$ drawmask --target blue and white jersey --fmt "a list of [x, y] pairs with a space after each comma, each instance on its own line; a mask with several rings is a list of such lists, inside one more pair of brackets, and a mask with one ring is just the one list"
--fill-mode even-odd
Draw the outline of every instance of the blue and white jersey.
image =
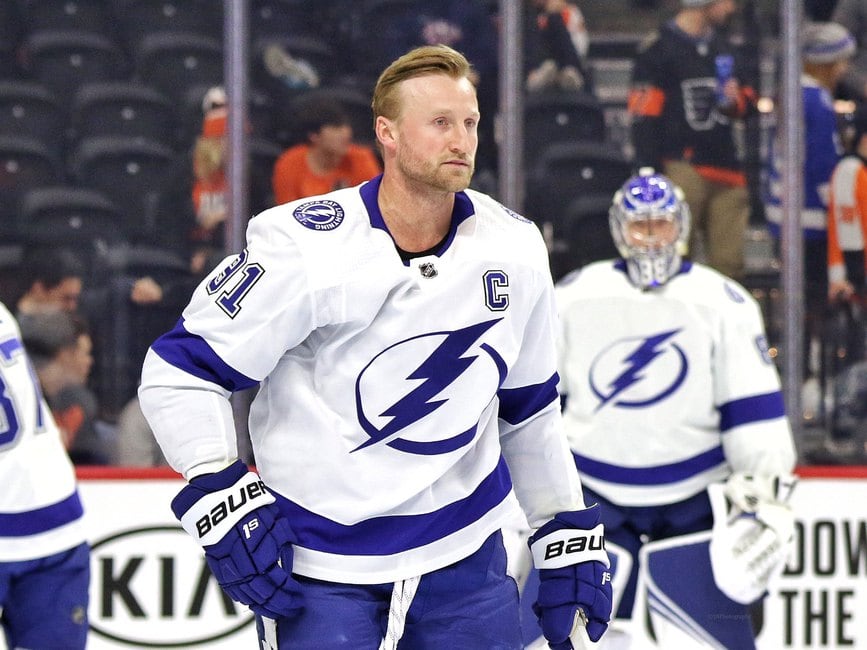
[[[809, 75], [803, 75], [801, 80], [804, 123], [805, 150], [803, 164], [803, 182], [804, 202], [800, 215], [805, 238], [822, 238], [826, 237], [830, 182], [834, 169], [844, 152], [837, 125], [837, 118], [830, 92]], [[765, 209], [770, 230], [775, 236], [779, 236], [783, 217], [782, 210], [783, 195], [781, 145], [777, 136], [772, 138], [768, 161], [768, 186]], [[782, 130], [779, 124], [775, 131]]]
[[86, 540], [82, 506], [77, 490], [73, 466], [63, 445], [58, 428], [43, 398], [36, 376], [23, 345], [18, 324], [5, 306], [0, 302], [0, 480], [3, 486], [0, 492], [0, 562], [28, 560], [45, 557], [77, 546]]
[[630, 284], [623, 261], [603, 261], [588, 266], [562, 280], [556, 289], [561, 321], [559, 344], [561, 391], [567, 396], [563, 419], [583, 483], [612, 502], [623, 505], [646, 506], [676, 502], [692, 496], [736, 470], [765, 474], [791, 472], [796, 458], [791, 433], [785, 414], [778, 373], [769, 355], [760, 309], [750, 294], [738, 284], [705, 266], [685, 262], [680, 273], [660, 288], [644, 292]]
[[253, 218], [248, 227], [246, 249], [209, 276], [198, 288], [175, 329], [154, 342], [145, 362], [140, 393], [143, 409], [170, 464], [188, 478], [224, 467], [237, 455], [228, 395], [261, 382], [251, 407], [249, 427], [258, 471], [275, 496], [297, 537], [293, 571], [314, 578], [351, 583], [378, 583], [404, 579], [446, 566], [472, 553], [513, 515], [515, 493], [535, 528], [560, 511], [583, 508], [580, 484], [563, 431], [556, 385], [556, 307], [545, 247], [537, 227], [486, 196], [469, 190], [457, 194], [450, 232], [439, 253], [402, 262], [377, 206], [380, 178], [362, 185], [278, 206]]

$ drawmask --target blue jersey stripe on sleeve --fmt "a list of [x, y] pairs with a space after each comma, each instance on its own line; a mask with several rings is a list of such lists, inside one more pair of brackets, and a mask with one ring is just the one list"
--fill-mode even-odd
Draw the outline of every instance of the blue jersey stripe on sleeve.
[[166, 362], [200, 379], [214, 383], [229, 391], [234, 392], [255, 386], [258, 382], [235, 370], [223, 361], [201, 337], [187, 331], [184, 326], [184, 322], [181, 318], [172, 330], [163, 335], [153, 343], [152, 349]]
[[399, 553], [437, 541], [472, 524], [505, 499], [511, 489], [511, 479], [504, 459], [500, 457], [498, 464], [493, 470], [470, 495], [437, 510], [425, 514], [375, 517], [352, 525], [343, 525], [310, 511], [274, 492], [278, 504], [297, 536], [299, 545], [315, 551], [344, 555], [384, 556]]
[[573, 454], [578, 468], [581, 474], [594, 477], [601, 480], [627, 485], [661, 485], [678, 482], [719, 466], [725, 462], [724, 452], [720, 445], [707, 451], [692, 457], [674, 463], [643, 467], [623, 467], [591, 459], [577, 454]]
[[720, 406], [720, 431], [724, 432], [741, 425], [783, 417], [785, 413], [784, 401], [781, 392], [776, 391], [771, 393], [753, 396], [729, 402]]
[[41, 508], [15, 513], [0, 513], [0, 537], [20, 537], [38, 534], [58, 528], [77, 520], [83, 516], [83, 508], [78, 493], [74, 491], [70, 496], [59, 502]]
[[543, 383], [512, 389], [500, 389], [497, 394], [500, 401], [499, 412], [499, 417], [513, 425], [523, 422], [546, 407], [552, 402], [559, 399], [557, 388], [559, 377], [556, 372], [550, 379]]

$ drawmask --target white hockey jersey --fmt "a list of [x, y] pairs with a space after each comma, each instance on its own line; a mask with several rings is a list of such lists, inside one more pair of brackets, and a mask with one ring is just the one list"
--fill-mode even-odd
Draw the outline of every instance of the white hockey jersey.
[[684, 262], [681, 272], [659, 289], [643, 292], [629, 282], [623, 261], [596, 262], [561, 280], [556, 291], [561, 320], [559, 343], [560, 391], [566, 395], [564, 417], [566, 429], [584, 484], [612, 502], [623, 505], [644, 506], [676, 502], [700, 492], [713, 482], [725, 479], [734, 470], [766, 474], [790, 473], [796, 460], [792, 436], [785, 413], [778, 374], [769, 354], [759, 305], [743, 287], [706, 266]]
[[294, 572], [320, 579], [358, 583], [390, 582], [441, 568], [473, 552], [514, 513], [512, 483], [532, 526], [539, 526], [559, 511], [583, 508], [580, 483], [562, 428], [557, 391], [554, 296], [544, 243], [536, 226], [485, 196], [470, 190], [457, 194], [450, 233], [439, 253], [402, 262], [377, 206], [379, 180], [272, 208], [250, 220], [246, 249], [202, 282], [175, 329], [155, 342], [145, 362], [140, 393], [142, 407], [170, 464], [188, 478], [223, 467], [237, 455], [228, 394], [262, 382], [251, 407], [249, 426], [257, 467], [297, 535]]
[[44, 400], [34, 371], [23, 346], [18, 324], [5, 306], [0, 302], [0, 477], [3, 487], [0, 491], [0, 562], [42, 558], [80, 545], [86, 540], [82, 505], [78, 495], [73, 466], [64, 448], [58, 429]]

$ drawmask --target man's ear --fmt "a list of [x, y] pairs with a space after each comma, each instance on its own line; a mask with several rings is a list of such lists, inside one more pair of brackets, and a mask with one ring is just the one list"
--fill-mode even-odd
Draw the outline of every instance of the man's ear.
[[394, 144], [395, 136], [394, 122], [382, 116], [377, 116], [375, 124], [375, 134], [378, 141], [385, 147]]

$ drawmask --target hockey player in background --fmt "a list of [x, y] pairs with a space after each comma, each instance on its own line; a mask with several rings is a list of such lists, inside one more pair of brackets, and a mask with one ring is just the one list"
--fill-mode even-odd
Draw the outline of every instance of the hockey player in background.
[[609, 554], [613, 556], [615, 617], [603, 643], [606, 648], [627, 648], [630, 627], [643, 628], [646, 605], [652, 614], [653, 631], [659, 648], [688, 648], [703, 640], [712, 647], [747, 649], [755, 646], [747, 606], [763, 597], [769, 580], [782, 568], [795, 521], [786, 499], [791, 488], [795, 449], [782, 398], [778, 374], [769, 353], [759, 306], [742, 286], [704, 265], [683, 260], [680, 255], [689, 235], [690, 214], [679, 188], [664, 176], [646, 168], [626, 182], [612, 200], [609, 226], [622, 259], [594, 263], [565, 277], [556, 288], [561, 324], [558, 349], [566, 431], [585, 487], [585, 500], [600, 503]]
[[88, 631], [89, 569], [90, 551], [84, 530], [82, 505], [78, 494], [73, 467], [62, 442], [60, 433], [43, 398], [35, 373], [25, 350], [18, 324], [4, 304], [0, 303], [0, 476], [3, 486], [0, 496], [0, 623], [8, 648], [75, 650], [85, 649]]
[[[396, 60], [381, 74], [373, 94], [374, 129], [384, 162], [383, 174], [364, 184], [274, 207], [250, 220], [246, 248], [211, 273], [196, 291], [177, 326], [154, 343], [143, 366], [141, 405], [169, 463], [189, 481], [171, 505], [184, 526], [203, 546], [208, 564], [226, 592], [256, 612], [262, 648], [521, 648], [517, 586], [508, 574], [501, 528], [511, 522], [516, 495], [535, 531], [529, 542], [542, 578], [535, 609], [552, 647], [569, 650], [577, 619], [586, 621], [586, 634], [597, 640], [608, 626], [611, 590], [598, 507], [585, 505], [580, 481], [563, 433], [557, 390], [554, 292], [543, 241], [536, 226], [483, 194], [467, 189], [473, 172], [480, 114], [467, 60], [450, 47], [421, 46]], [[249, 423], [258, 476], [238, 460], [229, 394], [259, 384]]]

